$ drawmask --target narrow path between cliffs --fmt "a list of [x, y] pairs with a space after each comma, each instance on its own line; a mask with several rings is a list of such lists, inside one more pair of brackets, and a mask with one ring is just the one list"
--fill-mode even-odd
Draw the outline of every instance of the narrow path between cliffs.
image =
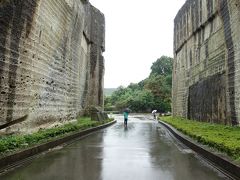
[[115, 118], [118, 122], [114, 125], [106, 129], [101, 130], [86, 137], [78, 140], [71, 144], [62, 148], [58, 148], [48, 153], [40, 155], [37, 159], [32, 160], [23, 166], [9, 172], [4, 175], [0, 176], [0, 180], [33, 180], [96, 180], [100, 179], [105, 180], [144, 180], [148, 179], [155, 180], [203, 180], [210, 179], [212, 180], [229, 179], [200, 158], [192, 151], [174, 139], [164, 127], [159, 124], [149, 115], [137, 115], [132, 114], [129, 118], [128, 128], [124, 128], [122, 115], [116, 115]]

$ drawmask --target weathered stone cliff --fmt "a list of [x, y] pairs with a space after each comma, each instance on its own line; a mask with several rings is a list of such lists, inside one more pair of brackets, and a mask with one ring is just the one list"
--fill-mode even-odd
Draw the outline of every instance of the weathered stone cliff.
[[82, 114], [85, 108], [90, 105], [99, 106], [103, 106], [103, 88], [104, 60], [102, 53], [105, 49], [105, 24], [104, 15], [85, 0], [0, 0], [0, 114], [0, 129], [7, 128], [13, 130], [19, 130], [24, 131], [28, 128], [34, 128], [46, 123], [60, 122], [73, 119]]
[[179, 11], [175, 19], [174, 38], [174, 52], [173, 89], [173, 115], [187, 117], [191, 119], [227, 124], [239, 124], [240, 118], [240, 51], [240, 0], [188, 0]]

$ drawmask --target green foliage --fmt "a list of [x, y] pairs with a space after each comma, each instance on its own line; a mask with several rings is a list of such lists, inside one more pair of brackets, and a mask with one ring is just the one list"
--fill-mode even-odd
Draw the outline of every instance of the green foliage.
[[128, 106], [133, 112], [149, 112], [154, 109], [156, 109], [160, 112], [164, 112], [171, 111], [171, 99], [172, 77], [172, 63], [173, 59], [169, 57], [163, 56], [154, 62], [151, 68], [152, 70], [148, 78], [137, 83], [132, 83], [127, 87], [120, 86], [117, 90], [113, 92], [112, 96], [105, 97], [105, 110], [110, 111], [120, 111]]
[[131, 110], [136, 111], [134, 112], [139, 112], [140, 110], [140, 112], [144, 111], [145, 112], [149, 110], [150, 109], [151, 111], [151, 106], [152, 108], [154, 102], [154, 98], [151, 92], [146, 90], [136, 90], [133, 92], [133, 96], [132, 96], [130, 101], [129, 101], [127, 106], [131, 108]]
[[115, 108], [116, 107], [112, 105], [111, 100], [111, 96], [104, 96], [104, 111], [114, 111]]
[[3, 137], [0, 138], [0, 155], [2, 155], [6, 153], [11, 152], [31, 146], [41, 143], [49, 141], [53, 139], [65, 136], [70, 133], [76, 132], [76, 131], [85, 129], [103, 124], [109, 121], [100, 121], [102, 122], [97, 121], [93, 121], [89, 118], [85, 117], [78, 119], [78, 121], [74, 123], [69, 123], [64, 125], [49, 129], [40, 130], [37, 132], [32, 134], [24, 135], [14, 135]]
[[152, 70], [150, 75], [161, 75], [166, 76], [170, 74], [172, 74], [173, 60], [172, 58], [165, 56], [160, 57], [157, 61], [156, 61], [152, 64], [151, 69]]
[[187, 135], [195, 139], [199, 142], [209, 146], [215, 148], [220, 151], [225, 153], [237, 160], [240, 160], [240, 127], [234, 127], [222, 125], [201, 122], [189, 120], [183, 118], [169, 117], [161, 117], [161, 120], [170, 124], [177, 129]]

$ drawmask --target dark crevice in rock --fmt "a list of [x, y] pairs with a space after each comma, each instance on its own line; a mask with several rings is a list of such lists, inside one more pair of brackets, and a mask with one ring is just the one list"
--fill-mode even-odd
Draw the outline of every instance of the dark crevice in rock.
[[228, 87], [229, 97], [230, 109], [231, 113], [230, 118], [232, 120], [232, 124], [234, 125], [238, 124], [236, 117], [235, 102], [235, 83], [234, 79], [235, 75], [235, 65], [234, 60], [235, 56], [233, 40], [232, 35], [230, 16], [228, 6], [228, 1], [224, 0], [220, 0], [220, 14], [222, 18], [223, 22], [225, 39], [226, 43], [227, 53], [227, 58], [228, 78]]
[[225, 74], [217, 74], [215, 75], [214, 75], [204, 79], [189, 87], [188, 106], [188, 117], [189, 119], [193, 119], [201, 121], [206, 121], [210, 122], [227, 124], [226, 113], [226, 81]]

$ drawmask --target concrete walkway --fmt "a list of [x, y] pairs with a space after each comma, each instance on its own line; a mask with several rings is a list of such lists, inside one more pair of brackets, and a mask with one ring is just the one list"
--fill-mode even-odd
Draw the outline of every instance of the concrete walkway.
[[96, 180], [100, 179], [105, 180], [160, 180], [205, 180], [209, 179], [214, 180], [227, 179], [225, 176], [199, 158], [196, 154], [173, 138], [164, 127], [153, 120], [151, 116], [137, 115], [130, 115], [129, 120], [128, 128], [123, 128], [123, 116], [116, 116], [118, 123], [111, 127], [97, 132], [91, 135], [63, 148], [59, 148], [47, 154], [43, 155], [24, 166], [16, 169], [3, 176], [0, 176], [0, 180], [31, 180], [91, 180]]

